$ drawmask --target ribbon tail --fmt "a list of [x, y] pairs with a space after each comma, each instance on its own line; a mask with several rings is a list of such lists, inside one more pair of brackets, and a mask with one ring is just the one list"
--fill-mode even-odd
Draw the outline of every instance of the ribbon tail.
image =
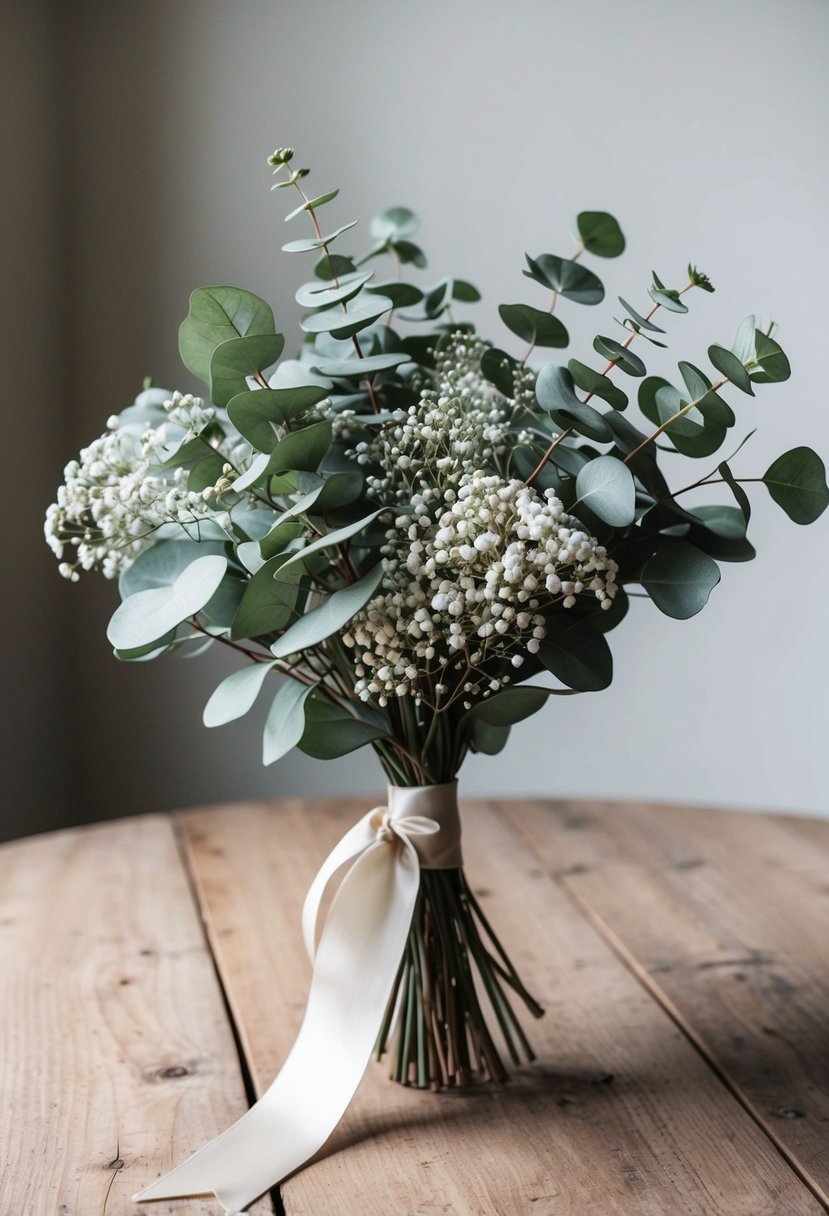
[[318, 1152], [339, 1122], [360, 1083], [372, 1053], [406, 943], [418, 893], [420, 865], [414, 846], [403, 838], [398, 849], [382, 841], [370, 844], [347, 872], [332, 903], [318, 947], [305, 1016], [294, 1045], [280, 1073], [263, 1096], [238, 1122], [179, 1166], [135, 1196], [136, 1202], [214, 1193], [227, 1213], [238, 1213]]

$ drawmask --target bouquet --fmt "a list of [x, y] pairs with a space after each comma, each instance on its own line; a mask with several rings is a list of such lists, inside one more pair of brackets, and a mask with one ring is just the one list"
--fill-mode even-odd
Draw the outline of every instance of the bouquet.
[[[557, 696], [599, 691], [612, 681], [611, 635], [638, 595], [679, 620], [700, 612], [720, 578], [720, 563], [751, 560], [749, 484], [761, 484], [795, 523], [811, 524], [829, 503], [824, 464], [809, 447], [795, 446], [763, 472], [745, 470], [744, 435], [719, 453], [736, 428], [735, 401], [790, 376], [789, 362], [772, 329], [748, 316], [729, 345], [711, 344], [705, 368], [680, 360], [673, 381], [647, 372], [648, 347], [663, 347], [696, 296], [715, 290], [706, 274], [690, 265], [685, 283], [668, 287], [657, 275], [629, 301], [619, 297], [612, 329], [567, 364], [538, 357], [569, 345], [561, 305], [600, 306], [605, 292], [594, 266], [623, 252], [626, 240], [612, 215], [588, 210], [577, 215], [572, 253], [526, 255], [527, 300], [499, 306], [506, 350], [477, 334], [465, 312], [480, 296], [470, 281], [449, 276], [425, 286], [416, 214], [396, 205], [371, 220], [369, 247], [352, 254], [355, 221], [325, 231], [321, 218], [339, 192], [312, 193], [290, 147], [271, 155], [276, 190], [289, 190], [298, 203], [285, 219], [309, 221], [310, 234], [283, 245], [284, 252], [311, 258], [314, 274], [295, 293], [305, 313], [295, 357], [282, 359], [285, 342], [267, 302], [237, 287], [217, 286], [195, 290], [178, 336], [182, 362], [207, 388], [202, 396], [146, 386], [72, 464], [46, 519], [46, 536], [69, 580], [91, 569], [117, 581], [121, 599], [107, 632], [117, 658], [133, 662], [225, 645], [239, 654], [240, 667], [220, 683], [204, 709], [205, 726], [215, 727], [248, 713], [266, 683], [276, 686], [264, 730], [263, 761], [270, 765], [294, 747], [324, 760], [370, 745], [389, 779], [391, 815], [371, 821], [378, 837], [395, 835], [394, 799], [412, 811], [405, 848], [415, 845], [421, 865], [374, 1050], [392, 1052], [392, 1075], [403, 1084], [439, 1088], [506, 1076], [501, 1041], [512, 1061], [533, 1054], [513, 1006], [518, 1001], [540, 1014], [472, 893], [460, 863], [453, 784], [468, 752], [498, 753], [514, 725]], [[437, 826], [443, 851], [435, 860], [422, 843]]]

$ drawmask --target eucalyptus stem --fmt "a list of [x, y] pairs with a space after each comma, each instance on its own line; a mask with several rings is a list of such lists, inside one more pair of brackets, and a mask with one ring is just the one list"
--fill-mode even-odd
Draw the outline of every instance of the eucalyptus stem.
[[[535, 1059], [527, 1037], [508, 996], [512, 992], [536, 1018], [544, 1013], [539, 1004], [529, 995], [468, 886], [462, 870], [422, 870], [420, 890], [407, 945], [375, 1048], [375, 1059], [389, 1053], [391, 1077], [402, 1084], [431, 1089], [459, 1088], [484, 1081], [506, 1081], [507, 1071], [501, 1053], [488, 1026], [482, 999], [492, 1012], [512, 1063]], [[395, 1012], [398, 1017], [398, 1033], [391, 1035]]]

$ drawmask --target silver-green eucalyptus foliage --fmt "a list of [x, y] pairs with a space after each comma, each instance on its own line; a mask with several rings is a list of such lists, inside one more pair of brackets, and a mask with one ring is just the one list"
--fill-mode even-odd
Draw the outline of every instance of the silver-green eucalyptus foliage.
[[[565, 362], [538, 359], [540, 350], [561, 351], [570, 343], [561, 305], [602, 306], [606, 293], [595, 267], [624, 253], [625, 239], [613, 216], [592, 210], [577, 215], [572, 255], [526, 254], [527, 301], [501, 304], [504, 346], [481, 342], [456, 310], [481, 298], [472, 283], [453, 276], [430, 282], [414, 213], [392, 206], [371, 221], [369, 249], [353, 255], [356, 221], [330, 226], [322, 222], [339, 191], [306, 192], [307, 169], [294, 167], [292, 148], [272, 154], [276, 190], [288, 190], [300, 201], [285, 219], [310, 221], [312, 235], [285, 243], [283, 251], [311, 259], [314, 275], [296, 291], [304, 337], [294, 357], [281, 361], [285, 344], [269, 304], [243, 289], [220, 285], [196, 290], [178, 335], [184, 366], [206, 385], [205, 401], [148, 388], [73, 465], [47, 520], [47, 537], [71, 579], [84, 567], [120, 575], [121, 602], [107, 633], [118, 658], [139, 661], [175, 651], [186, 657], [216, 642], [234, 647], [247, 662], [218, 686], [203, 712], [206, 726], [218, 726], [246, 714], [273, 673], [294, 677], [279, 684], [264, 730], [264, 762], [271, 763], [295, 745], [314, 757], [332, 758], [372, 743], [393, 782], [417, 784], [453, 778], [467, 750], [498, 751], [512, 725], [542, 707], [548, 696], [603, 689], [613, 677], [607, 636], [626, 616], [631, 586], [671, 618], [685, 619], [701, 611], [720, 578], [719, 563], [751, 560], [749, 484], [761, 484], [795, 524], [812, 524], [829, 503], [824, 464], [810, 448], [797, 445], [762, 471], [746, 470], [741, 439], [719, 454], [737, 424], [734, 405], [790, 375], [789, 361], [769, 327], [747, 317], [730, 342], [710, 344], [704, 368], [682, 359], [671, 381], [647, 372], [648, 347], [664, 347], [695, 295], [714, 291], [708, 277], [690, 265], [684, 285], [669, 288], [655, 273], [646, 289], [611, 306], [590, 350]], [[508, 433], [497, 454], [469, 467], [530, 488], [531, 505], [555, 500], [570, 528], [581, 528], [599, 573], [594, 594], [573, 581], [533, 608], [540, 621], [517, 662], [500, 649], [453, 647], [439, 629], [425, 671], [409, 672], [403, 695], [387, 694], [365, 668], [353, 627], [355, 617], [370, 612], [389, 570], [389, 528], [413, 511], [436, 517], [455, 494], [385, 500], [378, 491], [390, 478], [375, 462], [386, 436], [416, 407], [455, 348], [473, 352], [480, 399]], [[703, 463], [703, 473], [678, 478], [675, 455]], [[718, 484], [730, 501], [703, 502], [704, 490]], [[447, 596], [440, 592], [426, 609], [437, 621]], [[557, 685], [530, 681], [551, 672]]]

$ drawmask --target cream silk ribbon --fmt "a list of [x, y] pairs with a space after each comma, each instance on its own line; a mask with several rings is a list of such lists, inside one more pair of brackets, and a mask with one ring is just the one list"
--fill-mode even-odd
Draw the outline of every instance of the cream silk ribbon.
[[[411, 788], [389, 787], [387, 807], [374, 809], [349, 830], [326, 859], [307, 893], [302, 918], [304, 940], [314, 965], [305, 1015], [297, 1039], [278, 1076], [256, 1104], [237, 1122], [186, 1161], [133, 1197], [137, 1202], [214, 1194], [227, 1213], [237, 1214], [317, 1153], [337, 1126], [358, 1087], [370, 1059], [405, 948], [418, 893], [420, 868], [447, 869], [462, 866], [456, 782], [443, 785]], [[334, 897], [315, 952], [314, 937], [321, 901], [328, 882], [343, 865], [353, 860]]]

